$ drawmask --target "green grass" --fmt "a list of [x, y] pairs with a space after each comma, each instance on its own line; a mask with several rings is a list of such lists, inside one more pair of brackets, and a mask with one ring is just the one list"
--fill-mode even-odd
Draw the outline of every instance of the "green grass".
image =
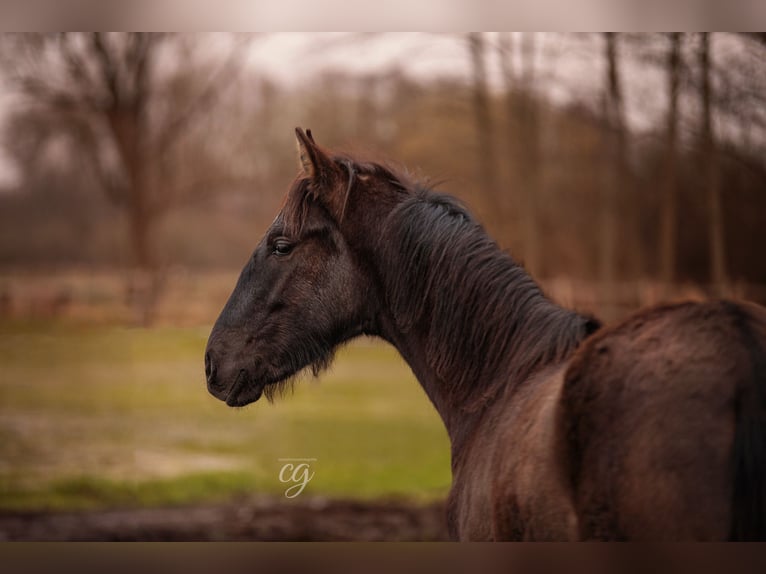
[[242, 494], [281, 494], [286, 487], [277, 478], [283, 457], [316, 457], [312, 469], [316, 474], [304, 493], [349, 497], [402, 496], [425, 500], [445, 495], [449, 482], [449, 443], [440, 420], [407, 367], [392, 348], [366, 339], [341, 350], [334, 366], [319, 382], [308, 379], [298, 384], [294, 394], [270, 404], [264, 400], [242, 409], [230, 409], [205, 391], [202, 360], [208, 329], [136, 329], [116, 327], [5, 323], [0, 330], [0, 509], [62, 509], [173, 504], [215, 500]]

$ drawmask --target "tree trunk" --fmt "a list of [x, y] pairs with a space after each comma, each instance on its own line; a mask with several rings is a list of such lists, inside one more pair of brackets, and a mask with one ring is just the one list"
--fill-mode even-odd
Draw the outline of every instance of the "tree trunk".
[[520, 205], [518, 221], [522, 236], [522, 250], [524, 267], [534, 276], [542, 275], [540, 251], [539, 224], [540, 164], [540, 134], [539, 107], [534, 91], [535, 34], [524, 34], [521, 45], [522, 73], [520, 77], [514, 76], [512, 62], [512, 39], [509, 33], [501, 33], [499, 38], [498, 53], [505, 85], [508, 145], [513, 158], [515, 181], [512, 189], [518, 196]]
[[485, 61], [485, 45], [481, 33], [469, 33], [468, 39], [473, 75], [473, 103], [478, 146], [478, 157], [479, 179], [484, 197], [489, 209], [488, 220], [496, 233], [503, 232], [503, 211], [497, 184], [495, 147], [492, 135], [492, 128], [490, 106], [487, 84]]
[[524, 211], [522, 216], [524, 235], [524, 264], [533, 276], [539, 276], [541, 272], [539, 225], [540, 177], [540, 134], [539, 107], [534, 92], [535, 62], [535, 37], [533, 33], [525, 33], [522, 39], [521, 51], [523, 68], [522, 82], [523, 86], [520, 94], [520, 130], [516, 136], [521, 144], [520, 176], [524, 200]]
[[709, 217], [709, 232], [710, 276], [715, 294], [724, 295], [727, 291], [728, 282], [725, 257], [725, 241], [722, 205], [720, 191], [720, 169], [713, 124], [712, 112], [713, 87], [711, 83], [712, 53], [711, 34], [702, 33], [699, 56], [700, 60], [701, 78], [700, 86], [701, 92], [702, 127], [701, 134], [701, 153], [705, 176], [705, 185], [707, 197]]
[[139, 145], [142, 141], [141, 122], [142, 110], [135, 106], [126, 105], [112, 109], [107, 114], [107, 120], [120, 155], [128, 188], [125, 195], [128, 218], [131, 261], [131, 271], [128, 278], [127, 295], [136, 322], [143, 325], [150, 325], [153, 321], [162, 284], [154, 240], [158, 215], [151, 202], [148, 158]]
[[615, 286], [616, 276], [616, 237], [617, 200], [616, 193], [624, 173], [625, 149], [625, 139], [623, 115], [623, 103], [618, 61], [616, 33], [605, 33], [604, 38], [606, 69], [604, 103], [604, 115], [607, 126], [604, 141], [604, 150], [607, 161], [601, 191], [599, 274], [602, 291], [602, 313], [607, 320], [615, 319], [617, 312], [617, 306]]
[[677, 240], [677, 188], [678, 150], [678, 102], [681, 68], [681, 33], [673, 33], [669, 35], [670, 45], [667, 62], [667, 74], [668, 104], [666, 136], [665, 176], [661, 201], [659, 254], [661, 282], [667, 296], [667, 291], [675, 281]]

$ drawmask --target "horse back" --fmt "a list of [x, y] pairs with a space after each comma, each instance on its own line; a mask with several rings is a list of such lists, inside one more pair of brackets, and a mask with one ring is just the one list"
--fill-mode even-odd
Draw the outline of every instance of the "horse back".
[[[763, 529], [764, 495], [766, 427], [762, 411], [766, 406], [766, 310], [753, 304], [714, 301], [701, 303], [682, 303], [648, 309], [594, 335], [577, 350], [564, 375], [558, 425], [560, 435], [562, 472], [570, 486], [581, 539], [716, 540], [731, 538], [738, 522], [746, 529]], [[748, 524], [754, 513], [757, 525]]]

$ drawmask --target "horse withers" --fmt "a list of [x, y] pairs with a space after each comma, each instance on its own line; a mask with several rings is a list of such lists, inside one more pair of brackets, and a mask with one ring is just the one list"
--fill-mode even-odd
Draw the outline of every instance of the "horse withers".
[[252, 254], [211, 333], [204, 358], [208, 391], [231, 406], [244, 406], [265, 395], [271, 399], [308, 366], [316, 373], [329, 364], [337, 346], [362, 334], [380, 337], [396, 347], [411, 368], [444, 422], [450, 438], [453, 480], [446, 517], [453, 537], [463, 540], [766, 540], [766, 310], [754, 304], [720, 301], [679, 303], [646, 309], [616, 324], [602, 327], [596, 319], [565, 309], [550, 301], [531, 277], [491, 239], [463, 206], [383, 165], [327, 152], [301, 129], [297, 130], [301, 171], [287, 193], [283, 208]]

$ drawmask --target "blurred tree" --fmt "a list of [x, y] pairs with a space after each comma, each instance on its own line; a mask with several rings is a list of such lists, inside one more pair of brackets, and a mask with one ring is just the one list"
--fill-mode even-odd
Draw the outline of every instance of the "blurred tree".
[[605, 172], [605, 180], [601, 188], [601, 200], [599, 258], [600, 280], [602, 285], [604, 306], [604, 315], [608, 318], [614, 315], [616, 268], [616, 241], [617, 200], [616, 193], [621, 183], [626, 182], [626, 141], [623, 94], [618, 55], [618, 35], [614, 33], [604, 33], [605, 80], [604, 107], [603, 112], [607, 127], [604, 142], [604, 150], [608, 160]]
[[666, 288], [675, 281], [676, 260], [677, 210], [678, 151], [679, 97], [682, 62], [681, 50], [682, 34], [678, 33], [672, 33], [668, 35], [669, 44], [666, 65], [668, 107], [666, 117], [666, 148], [664, 178], [664, 182], [660, 207], [660, 237], [659, 246], [660, 278]]
[[489, 222], [493, 230], [497, 235], [504, 227], [502, 204], [499, 197], [496, 157], [497, 156], [494, 142], [490, 100], [485, 59], [486, 55], [486, 46], [482, 33], [469, 33], [467, 37], [470, 56], [472, 74], [473, 102], [478, 148], [478, 177], [485, 200], [489, 206]]
[[522, 67], [522, 71], [516, 96], [516, 114], [518, 130], [511, 134], [519, 151], [519, 185], [524, 199], [522, 221], [525, 265], [533, 275], [541, 275], [540, 231], [541, 173], [541, 146], [540, 99], [535, 90], [536, 33], [523, 33], [521, 39], [521, 48], [520, 52]]
[[538, 196], [539, 192], [540, 150], [539, 97], [534, 90], [535, 64], [535, 35], [531, 33], [523, 33], [521, 40], [521, 49], [519, 53], [522, 65], [521, 74], [515, 74], [513, 63], [513, 33], [501, 32], [498, 38], [498, 54], [504, 86], [504, 94], [506, 114], [506, 137], [513, 168], [511, 191], [519, 199], [520, 209], [516, 220], [521, 230], [524, 266], [535, 276], [540, 275], [539, 218]]
[[4, 37], [5, 53], [3, 60], [6, 76], [28, 99], [31, 106], [26, 113], [54, 114], [65, 128], [78, 134], [69, 141], [88, 157], [104, 193], [127, 214], [133, 272], [130, 276], [128, 292], [132, 297], [137, 321], [150, 323], [162, 286], [162, 279], [155, 241], [158, 224], [168, 212], [190, 196], [210, 188], [212, 181], [178, 185], [178, 171], [172, 163], [190, 130], [201, 121], [235, 76], [249, 38], [236, 38], [229, 53], [201, 87], [170, 71], [188, 68], [189, 48], [175, 35], [141, 33], [63, 33], [59, 34], [23, 34]]
[[713, 87], [711, 79], [712, 59], [711, 34], [702, 32], [699, 47], [701, 118], [701, 138], [700, 145], [702, 156], [702, 163], [705, 167], [705, 184], [708, 201], [710, 270], [710, 278], [716, 291], [724, 295], [728, 285], [725, 256], [725, 241], [720, 184], [720, 165], [713, 123]]

